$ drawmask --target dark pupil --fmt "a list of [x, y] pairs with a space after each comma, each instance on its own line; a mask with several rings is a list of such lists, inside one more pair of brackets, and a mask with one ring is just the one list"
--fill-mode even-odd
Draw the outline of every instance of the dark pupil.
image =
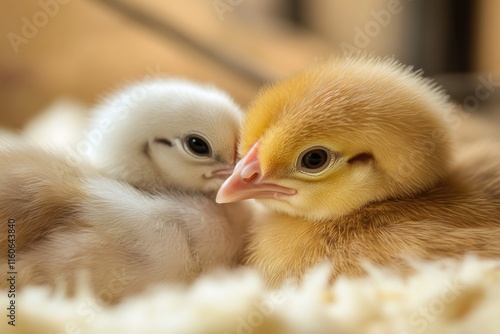
[[325, 151], [321, 150], [313, 150], [304, 155], [304, 156], [302, 160], [303, 165], [307, 168], [311, 169], [315, 169], [323, 166], [326, 161], [327, 157], [327, 155]]
[[207, 143], [203, 140], [197, 137], [191, 137], [189, 138], [188, 139], [188, 145], [192, 152], [201, 155], [205, 155], [209, 154], [209, 148]]

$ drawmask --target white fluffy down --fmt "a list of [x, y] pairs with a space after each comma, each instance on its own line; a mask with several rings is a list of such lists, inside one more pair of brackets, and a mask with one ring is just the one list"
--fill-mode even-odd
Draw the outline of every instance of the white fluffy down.
[[[52, 296], [43, 288], [29, 288], [16, 295], [17, 314], [16, 327], [8, 326], [6, 317], [0, 324], [0, 332], [5, 333], [249, 333], [484, 333], [497, 333], [500, 326], [500, 261], [468, 258], [461, 262], [443, 262], [439, 264], [416, 264], [417, 272], [407, 279], [398, 278], [377, 269], [370, 269], [369, 277], [358, 279], [339, 279], [332, 285], [328, 285], [328, 270], [322, 267], [314, 269], [300, 286], [288, 286], [276, 291], [266, 289], [264, 283], [256, 273], [249, 269], [215, 273], [201, 277], [192, 286], [159, 287], [112, 308], [104, 308], [90, 294], [83, 292], [74, 299]], [[0, 293], [0, 305], [7, 306], [9, 302], [6, 290]], [[114, 290], [120, 286], [109, 286]]]
[[[175, 78], [155, 78], [135, 83], [115, 92], [94, 109], [91, 129], [84, 135], [88, 141], [86, 155], [94, 166], [101, 169], [114, 178], [123, 180], [136, 187], [150, 191], [169, 189], [175, 187], [197, 191], [214, 192], [222, 185], [221, 179], [206, 177], [219, 169], [232, 169], [235, 159], [236, 144], [242, 113], [240, 107], [224, 92], [215, 87]], [[184, 148], [187, 139], [191, 135], [196, 135], [205, 139], [211, 149], [211, 157], [192, 156]], [[157, 143], [158, 138], [170, 141], [170, 146]]]

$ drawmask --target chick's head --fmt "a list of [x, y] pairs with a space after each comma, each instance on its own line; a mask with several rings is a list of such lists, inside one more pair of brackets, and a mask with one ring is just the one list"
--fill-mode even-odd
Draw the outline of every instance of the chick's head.
[[193, 191], [214, 192], [232, 172], [236, 158], [236, 148], [242, 115], [241, 110], [227, 94], [211, 86], [205, 86], [182, 80], [172, 79], [154, 79], [130, 86], [112, 96], [97, 108], [91, 133], [100, 130], [101, 140], [89, 149], [90, 160], [98, 167], [116, 178], [126, 181], [139, 188], [156, 191], [171, 187]]
[[372, 202], [415, 194], [431, 187], [446, 174], [450, 151], [450, 141], [446, 118], [452, 108], [445, 95], [428, 80], [392, 60], [381, 60], [363, 57], [348, 59], [333, 59], [276, 84], [264, 88], [245, 114], [239, 149], [243, 157], [232, 175], [219, 190], [217, 201], [229, 202], [253, 198], [272, 209], [292, 215], [318, 220], [341, 216]]

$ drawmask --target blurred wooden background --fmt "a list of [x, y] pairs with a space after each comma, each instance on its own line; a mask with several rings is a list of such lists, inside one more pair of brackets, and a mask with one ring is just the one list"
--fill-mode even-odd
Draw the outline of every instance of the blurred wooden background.
[[[212, 82], [229, 92], [243, 106], [253, 97], [262, 83], [283, 77], [313, 62], [342, 51], [342, 45], [361, 46], [361, 50], [383, 55], [395, 55], [403, 61], [425, 70], [427, 74], [438, 76], [442, 82], [463, 91], [464, 96], [472, 94], [477, 83], [476, 71], [493, 75], [500, 80], [500, 1], [481, 0], [456, 2], [452, 1], [364, 0], [353, 1], [295, 0], [142, 0], [101, 1], [97, 0], [25, 0], [2, 2], [0, 13], [0, 88], [0, 127], [20, 128], [42, 109], [60, 97], [69, 95], [91, 106], [110, 90], [128, 82], [152, 75], [166, 75], [181, 76], [204, 82]], [[395, 8], [397, 13], [384, 20], [383, 13]], [[456, 73], [463, 75], [464, 85], [457, 84]], [[154, 20], [140, 21], [144, 16]]]

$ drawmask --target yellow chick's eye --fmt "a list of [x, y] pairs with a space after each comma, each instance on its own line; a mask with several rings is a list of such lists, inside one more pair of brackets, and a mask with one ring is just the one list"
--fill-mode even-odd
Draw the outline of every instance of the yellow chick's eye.
[[300, 154], [297, 165], [298, 170], [307, 173], [317, 173], [322, 171], [327, 168], [331, 160], [331, 154], [329, 149], [322, 147], [313, 147], [307, 149]]

